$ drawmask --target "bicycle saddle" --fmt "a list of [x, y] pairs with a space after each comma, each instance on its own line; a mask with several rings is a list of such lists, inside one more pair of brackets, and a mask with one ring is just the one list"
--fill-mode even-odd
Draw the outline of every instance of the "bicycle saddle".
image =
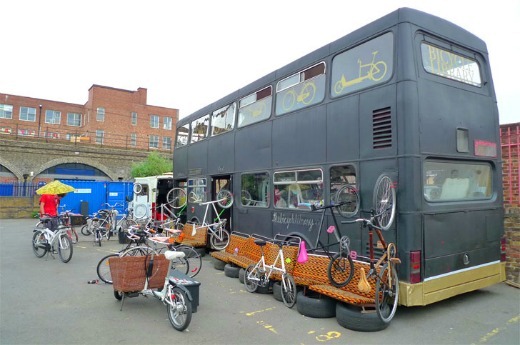
[[264, 240], [258, 239], [253, 242], [261, 247], [264, 246], [265, 246], [267, 242]]

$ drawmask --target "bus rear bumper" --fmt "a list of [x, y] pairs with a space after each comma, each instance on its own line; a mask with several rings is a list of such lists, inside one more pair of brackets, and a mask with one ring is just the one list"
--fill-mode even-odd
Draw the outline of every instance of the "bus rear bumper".
[[412, 284], [404, 282], [400, 282], [399, 301], [399, 305], [410, 306], [424, 306], [433, 303], [464, 293], [480, 289], [505, 281], [506, 277], [505, 272], [505, 262], [496, 262], [461, 271], [450, 274], [431, 278], [416, 284]]

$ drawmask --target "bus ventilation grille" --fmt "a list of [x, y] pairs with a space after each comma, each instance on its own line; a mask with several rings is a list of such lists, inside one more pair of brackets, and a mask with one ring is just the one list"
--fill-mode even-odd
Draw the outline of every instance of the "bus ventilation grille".
[[386, 108], [380, 109], [373, 111], [373, 149], [379, 149], [388, 148], [392, 146], [392, 130], [391, 115], [391, 111], [390, 106]]

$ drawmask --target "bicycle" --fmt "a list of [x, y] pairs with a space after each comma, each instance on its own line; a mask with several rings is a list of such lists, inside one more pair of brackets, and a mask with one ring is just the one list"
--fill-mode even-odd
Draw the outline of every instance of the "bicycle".
[[[379, 81], [386, 75], [387, 71], [387, 66], [385, 62], [381, 60], [376, 62], [375, 59], [378, 51], [371, 52], [373, 56], [371, 62], [364, 64], [362, 63], [361, 59], [358, 59], [359, 71], [358, 77], [354, 79], [347, 81], [344, 74], [340, 79], [335, 85], [334, 90], [336, 94], [340, 94], [347, 87], [363, 82], [363, 80], [368, 79], [374, 81]], [[366, 70], [366, 74], [362, 76], [363, 70]]]
[[[280, 239], [281, 234], [277, 234], [271, 243], [278, 245], [278, 254], [271, 265], [266, 264], [263, 247], [269, 242], [260, 238], [253, 242], [261, 247], [261, 255], [260, 259], [256, 264], [252, 264], [247, 267], [244, 276], [244, 284], [247, 291], [252, 293], [256, 291], [259, 286], [264, 287], [269, 284], [272, 273], [276, 272], [281, 274], [281, 293], [283, 302], [288, 308], [292, 308], [296, 302], [297, 288], [293, 276], [286, 271], [283, 250], [283, 245], [293, 243], [289, 241], [287, 237]], [[299, 240], [299, 238], [294, 238], [295, 240]], [[280, 267], [277, 266], [278, 263]]]
[[[72, 225], [71, 220], [72, 211], [70, 210], [65, 210], [67, 211], [62, 211], [59, 215], [59, 220], [61, 224], [69, 228], [71, 230], [67, 230], [67, 234], [71, 239], [72, 243], [75, 244], [79, 242], [79, 238], [78, 234], [76, 230]], [[63, 209], [67, 206], [65, 205], [61, 206], [58, 207]]]
[[[365, 258], [371, 266], [366, 278], [374, 277], [376, 281], [375, 304], [378, 317], [385, 323], [389, 323], [394, 316], [397, 308], [399, 297], [399, 282], [397, 274], [396, 265], [402, 262], [397, 256], [397, 250], [395, 244], [386, 242], [382, 232], [389, 229], [395, 216], [395, 208], [396, 195], [394, 183], [388, 175], [382, 175], [376, 182], [374, 190], [374, 203], [375, 209], [371, 210], [369, 218], [359, 218], [352, 221], [341, 221], [346, 224], [357, 223], [361, 223], [362, 228], [368, 228], [369, 250], [369, 258], [357, 256], [357, 258]], [[375, 231], [380, 244], [384, 251], [382, 256], [378, 259], [375, 258], [374, 253], [373, 232]]]
[[[210, 238], [210, 243], [213, 249], [222, 250], [228, 246], [230, 239], [229, 231], [225, 227], [227, 219], [221, 219], [220, 214], [217, 210], [215, 204], [218, 204], [221, 208], [226, 209], [230, 208], [233, 203], [233, 196], [231, 192], [225, 189], [221, 189], [217, 195], [217, 200], [205, 202], [201, 202], [200, 205], [206, 206], [204, 216], [201, 224], [199, 225], [193, 224], [192, 236], [194, 236], [198, 230], [207, 227]], [[216, 215], [213, 223], [207, 223], [208, 212], [210, 204], [211, 205]]]
[[[351, 281], [354, 271], [354, 264], [350, 252], [350, 240], [348, 236], [342, 236], [340, 232], [336, 216], [333, 210], [334, 208], [344, 217], [349, 218], [358, 213], [360, 204], [360, 199], [356, 189], [349, 185], [345, 185], [338, 190], [335, 197], [335, 202], [329, 205], [323, 206], [311, 205], [311, 211], [322, 210], [322, 213], [316, 241], [313, 247], [308, 249], [308, 252], [315, 252], [320, 250], [328, 256], [330, 260], [327, 270], [327, 275], [329, 280], [333, 286], [340, 288], [346, 285]], [[320, 239], [325, 216], [327, 210], [330, 210], [334, 224], [327, 228], [327, 234], [334, 234], [337, 242], [324, 245]], [[339, 251], [333, 254], [327, 249], [335, 245], [339, 245]]]
[[313, 100], [315, 96], [316, 92], [316, 85], [311, 81], [304, 83], [301, 89], [298, 93], [294, 88], [285, 93], [282, 104], [283, 109], [287, 111], [293, 108], [295, 104], [301, 103], [305, 105], [310, 104]]
[[[162, 290], [158, 291], [148, 288], [149, 281], [148, 277], [152, 276], [153, 262], [155, 254], [151, 254], [150, 261], [146, 260], [149, 256], [145, 258], [145, 264], [147, 276], [145, 283], [144, 289], [140, 291], [130, 292], [121, 292], [114, 290], [114, 297], [121, 302], [121, 311], [123, 305], [125, 296], [131, 297], [136, 294], [140, 294], [146, 297], [152, 296], [163, 302], [166, 306], [168, 317], [171, 324], [176, 330], [181, 331], [185, 330], [190, 324], [192, 316], [192, 304], [193, 298], [187, 288], [181, 284], [177, 284], [174, 278], [170, 277], [174, 267], [170, 264], [164, 280], [164, 284]], [[184, 258], [184, 252], [166, 251], [164, 254], [165, 259], [171, 262], [174, 260]]]
[[[73, 253], [72, 241], [67, 234], [68, 227], [63, 225], [59, 225], [56, 231], [52, 231], [48, 228], [35, 228], [33, 231], [32, 246], [34, 254], [39, 258], [43, 257], [46, 254], [54, 254], [56, 244], [57, 246], [57, 252], [62, 262], [67, 263], [71, 260]], [[41, 222], [45, 224], [51, 221], [51, 217], [41, 217]]]

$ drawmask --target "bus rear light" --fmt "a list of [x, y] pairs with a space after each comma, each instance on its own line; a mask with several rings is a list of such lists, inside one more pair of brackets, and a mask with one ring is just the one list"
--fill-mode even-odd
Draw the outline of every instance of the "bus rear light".
[[421, 280], [421, 251], [411, 251], [410, 254], [410, 283], [412, 284], [419, 283]]
[[500, 250], [501, 248], [500, 258], [501, 262], [505, 262], [506, 260], [506, 240], [505, 236], [501, 238], [501, 245]]

